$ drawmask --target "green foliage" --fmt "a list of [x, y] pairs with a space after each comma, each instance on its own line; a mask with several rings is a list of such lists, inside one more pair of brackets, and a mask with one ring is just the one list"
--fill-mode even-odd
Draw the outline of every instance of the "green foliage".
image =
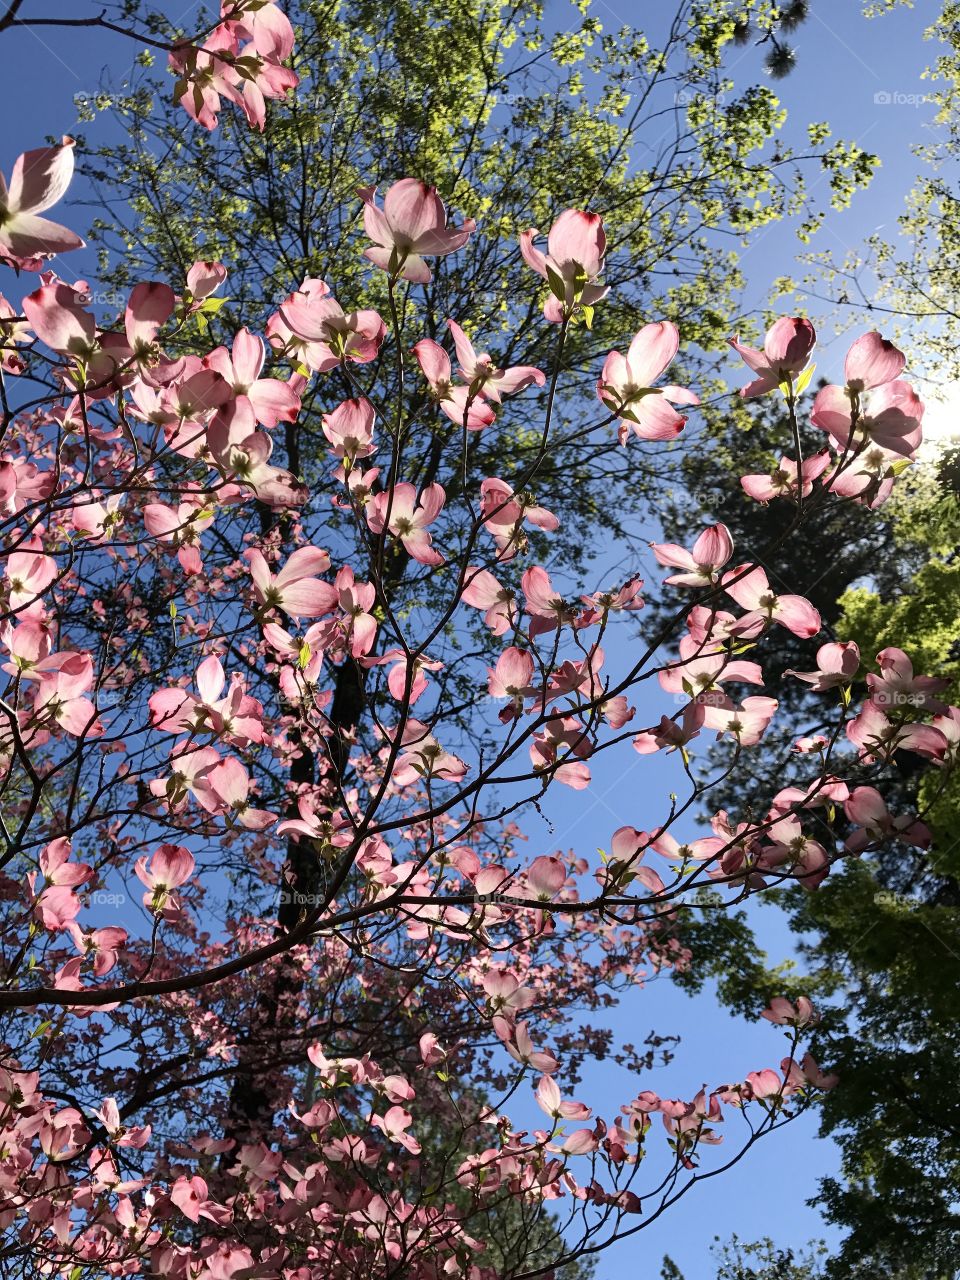
[[[795, 889], [769, 895], [788, 910], [799, 950], [798, 962], [775, 967], [758, 949], [744, 920], [736, 921], [739, 959], [731, 964], [730, 941], [720, 929], [712, 947], [707, 923], [693, 936], [703, 960], [691, 982], [713, 972], [724, 1004], [747, 1016], [773, 995], [811, 995], [826, 1013], [812, 1044], [816, 1058], [842, 1077], [822, 1106], [822, 1130], [841, 1146], [842, 1176], [823, 1180], [817, 1202], [827, 1218], [849, 1232], [824, 1272], [832, 1280], [864, 1280], [883, 1274], [909, 1280], [955, 1275], [960, 1265], [960, 1113], [953, 1084], [960, 1008], [960, 781], [955, 772], [919, 768], [916, 757], [905, 755], [886, 771], [885, 787], [895, 812], [918, 811], [933, 831], [929, 854], [900, 845], [841, 864], [814, 894]], [[737, 477], [746, 470], [763, 469], [781, 449], [790, 452], [784, 424], [770, 407], [748, 434], [725, 422], [684, 470], [700, 508], [672, 507], [666, 535], [683, 542], [708, 518], [723, 518], [747, 555], [760, 555], [774, 581], [813, 598], [833, 636], [855, 640], [868, 658], [890, 644], [905, 648], [920, 672], [949, 678], [948, 701], [960, 702], [960, 519], [954, 455], [913, 468], [880, 514], [842, 505], [811, 522], [803, 538], [769, 552], [791, 509], [780, 501], [763, 508], [742, 498]], [[725, 803], [736, 814], [764, 808], [773, 792], [788, 781], [789, 741], [812, 728], [822, 698], [788, 683], [782, 687], [789, 715], [779, 767], [730, 787]], [[784, 634], [766, 670], [812, 667], [813, 649]], [[771, 1252], [737, 1271], [731, 1261], [720, 1277], [778, 1277]], [[786, 1277], [821, 1273], [785, 1270]]]
[[[957, 163], [960, 147], [960, 2], [943, 0], [924, 33], [931, 46], [931, 62], [923, 74], [926, 90], [909, 101], [919, 120], [914, 153], [923, 168], [907, 195], [894, 238], [878, 233], [839, 258], [828, 252], [805, 257], [811, 270], [803, 284], [813, 295], [823, 299], [826, 285], [846, 322], [865, 314], [907, 351], [913, 373], [927, 379], [931, 390], [950, 388], [960, 375], [960, 330], [955, 302], [960, 286], [960, 203], [957, 196]], [[902, 5], [909, 8], [913, 0], [876, 0], [863, 6], [868, 16], [880, 19]], [[877, 100], [878, 112], [891, 109], [880, 96]], [[931, 3], [920, 10], [932, 13], [936, 7]]]
[[[824, 1275], [822, 1264], [827, 1249], [822, 1243], [812, 1246], [797, 1256], [792, 1249], [780, 1250], [770, 1238], [748, 1243], [734, 1235], [729, 1242], [722, 1243], [718, 1240], [711, 1251], [716, 1263], [716, 1280], [817, 1280]], [[665, 1257], [660, 1280], [684, 1280], [682, 1274], [671, 1259]]]

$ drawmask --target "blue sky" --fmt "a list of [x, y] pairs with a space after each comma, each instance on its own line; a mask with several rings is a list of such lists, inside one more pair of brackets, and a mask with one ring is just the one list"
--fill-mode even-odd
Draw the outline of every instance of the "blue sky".
[[[910, 147], [931, 139], [932, 108], [922, 100], [930, 85], [920, 77], [937, 50], [922, 39], [923, 29], [935, 17], [938, 6], [926, 0], [872, 22], [863, 20], [857, 0], [834, 0], [829, 5], [813, 3], [811, 18], [796, 36], [798, 70], [775, 86], [791, 116], [790, 134], [800, 133], [809, 120], [830, 120], [836, 133], [880, 154], [882, 165], [868, 194], [857, 196], [850, 211], [830, 216], [811, 249], [844, 254], [878, 229], [890, 235], [917, 168]], [[649, 1229], [601, 1257], [597, 1280], [657, 1280], [662, 1254], [670, 1252], [689, 1280], [711, 1280], [709, 1247], [714, 1236], [771, 1234], [780, 1245], [796, 1245], [829, 1232], [804, 1201], [815, 1193], [817, 1177], [836, 1169], [835, 1148], [817, 1138], [815, 1120], [806, 1118], [760, 1144], [739, 1167], [703, 1187]], [[651, 1029], [684, 1037], [671, 1066], [638, 1082], [609, 1064], [593, 1068], [578, 1095], [588, 1101], [599, 1096], [627, 1100], [643, 1087], [674, 1096], [690, 1096], [706, 1081], [712, 1084], [779, 1061], [783, 1051], [779, 1032], [766, 1025], [745, 1025], [719, 1008], [710, 993], [692, 1000], [660, 981], [626, 998], [613, 1020], [625, 1038], [640, 1042]], [[0, 145], [0, 164], [6, 173], [18, 151], [41, 143], [45, 135], [76, 131], [76, 96], [96, 93], [104, 70], [116, 83], [131, 64], [137, 47], [110, 34], [48, 29], [42, 32], [15, 31], [0, 38], [0, 106], [7, 124]], [[616, 773], [598, 764], [595, 787], [583, 795], [560, 788], [550, 810], [554, 833], [530, 825], [530, 855], [573, 846], [588, 855], [622, 824], [651, 827], [651, 799], [667, 790], [673, 762], [617, 758]], [[790, 226], [776, 226], [761, 234], [742, 258], [748, 281], [742, 307], [745, 316], [763, 308], [771, 279], [793, 271], [798, 244]], [[660, 5], [598, 2], [595, 12], [607, 28], [643, 20]], [[788, 955], [791, 938], [771, 911], [753, 913], [771, 956]], [[72, 0], [28, 1], [25, 13], [75, 17], [84, 7]], [[829, 343], [819, 371], [840, 363], [844, 345]], [[756, 76], [757, 51], [745, 49], [738, 75]], [[54, 215], [81, 230], [86, 211], [60, 209]], [[68, 265], [92, 277], [96, 267], [90, 255]], [[169, 15], [188, 24], [190, 7], [167, 4]], [[567, 5], [550, 0], [560, 24]], [[81, 127], [95, 141], [100, 124]], [[658, 576], [648, 562], [641, 569], [647, 579]], [[72, 279], [66, 262], [57, 267]]]

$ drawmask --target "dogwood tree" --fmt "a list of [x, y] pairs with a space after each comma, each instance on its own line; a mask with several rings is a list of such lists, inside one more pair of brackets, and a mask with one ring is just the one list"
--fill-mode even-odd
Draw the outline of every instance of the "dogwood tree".
[[[726, 527], [709, 523], [689, 546], [654, 545], [677, 605], [663, 625], [644, 633], [642, 583], [636, 570], [560, 587], [551, 575], [550, 543], [561, 522], [536, 492], [556, 450], [603, 439], [619, 450], [678, 438], [699, 397], [668, 379], [682, 336], [668, 319], [626, 333], [597, 365], [594, 418], [569, 420], [566, 346], [607, 304], [607, 226], [599, 213], [573, 208], [521, 236], [527, 308], [541, 313], [543, 365], [510, 364], [482, 331], [429, 309], [436, 262], [483, 251], [482, 234], [418, 177], [359, 190], [340, 254], [362, 256], [384, 291], [383, 312], [338, 295], [337, 280], [294, 279], [259, 333], [241, 325], [222, 346], [208, 332], [229, 281], [220, 262], [196, 261], [179, 279], [134, 281], [118, 317], [98, 317], [84, 282], [68, 284], [48, 264], [78, 238], [46, 216], [70, 184], [74, 147], [67, 140], [22, 154], [4, 187], [0, 245], [12, 272], [3, 306], [3, 592], [0, 815], [4, 846], [2, 1255], [10, 1274], [242, 1277], [545, 1275], [635, 1232], [837, 1083], [803, 1048], [817, 1012], [805, 997], [770, 1001], [771, 1057], [685, 1097], [660, 1097], [643, 1081], [657, 1048], [616, 1047], [633, 1078], [623, 1098], [584, 1096], [582, 1066], [611, 1047], [590, 1016], [651, 975], [690, 966], [682, 922], [789, 881], [815, 892], [834, 864], [883, 840], [925, 843], [922, 815], [890, 812], [872, 780], [893, 750], [910, 750], [935, 769], [952, 764], [958, 715], [898, 648], [881, 653], [863, 705], [851, 705], [851, 646], [825, 643], [814, 672], [791, 673], [823, 696], [829, 731], [796, 745], [806, 771], [764, 814], [716, 812], [707, 831], [691, 836], [690, 819], [719, 779], [699, 766], [702, 744], [724, 743], [727, 770], [751, 769], [779, 705], [762, 671], [764, 635], [775, 626], [807, 638], [821, 630], [816, 608], [740, 557]], [[819, 394], [809, 417], [824, 439], [815, 467], [797, 453], [814, 332], [807, 320], [783, 317], [759, 350], [733, 342], [755, 377], [745, 393], [783, 395], [791, 428], [776, 496], [793, 507], [787, 538], [835, 502], [880, 503], [920, 441], [922, 410], [891, 344], [871, 333], [856, 342], [839, 385]], [[676, 773], [669, 793], [637, 784], [635, 821], [596, 833], [600, 848], [525, 850], [524, 811], [548, 813], [558, 788], [588, 792], [601, 770], [647, 770], [661, 754]], [[309, 392], [322, 402], [322, 473], [305, 483], [289, 433]], [[523, 444], [478, 478], [465, 467], [473, 443], [513, 421]], [[488, 1240], [491, 1219], [508, 1224], [510, 1239]], [[855, 826], [834, 834], [837, 805]]]

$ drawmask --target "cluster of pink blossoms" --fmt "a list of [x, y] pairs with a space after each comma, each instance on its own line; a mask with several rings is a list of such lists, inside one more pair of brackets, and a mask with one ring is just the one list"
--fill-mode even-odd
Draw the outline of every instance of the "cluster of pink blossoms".
[[[906, 364], [904, 353], [874, 330], [858, 338], [845, 356], [844, 385], [825, 385], [815, 396], [810, 422], [829, 436], [835, 458], [828, 448], [803, 461], [784, 456], [770, 474], [744, 476], [740, 481], [747, 495], [764, 503], [778, 496], [809, 498], [817, 478], [833, 494], [876, 508], [888, 499], [897, 475], [914, 458], [922, 440], [923, 405], [913, 387], [899, 378]], [[758, 378], [740, 391], [745, 398], [753, 398], [781, 387], [790, 398], [809, 380], [808, 362], [817, 337], [809, 320], [783, 317], [768, 330], [762, 352], [731, 338], [730, 342]]]
[[[695, 593], [674, 658], [616, 667], [607, 629], [644, 608], [637, 573], [589, 592], [567, 589], [530, 550], [561, 522], [535, 495], [536, 467], [484, 476], [468, 494], [407, 465], [405, 434], [355, 374], [401, 338], [374, 309], [347, 310], [316, 277], [293, 289], [257, 334], [243, 327], [227, 345], [178, 355], [227, 276], [220, 263], [196, 262], [181, 286], [139, 282], [114, 324], [97, 320], [87, 288], [46, 273], [18, 307], [0, 298], [4, 374], [13, 380], [41, 359], [59, 391], [43, 409], [14, 419], [0, 467], [0, 502], [8, 528], [0, 635], [9, 682], [0, 723], [0, 761], [27, 873], [0, 881], [22, 948], [3, 997], [30, 1010], [49, 1002], [73, 1020], [127, 1009], [185, 1023], [200, 1062], [239, 1060], [241, 1011], [261, 1007], [257, 982], [323, 969], [332, 989], [395, 1009], [390, 1032], [413, 1026], [415, 1051], [400, 1070], [370, 1052], [354, 1058], [312, 1039], [275, 1066], [285, 1092], [274, 1129], [247, 1142], [200, 1132], [162, 1146], [111, 1093], [83, 1114], [15, 1060], [0, 1068], [0, 1219], [64, 1275], [75, 1265], [182, 1280], [311, 1280], [364, 1271], [493, 1280], [468, 1221], [508, 1195], [528, 1206], [567, 1198], [601, 1215], [642, 1214], [643, 1198], [632, 1188], [657, 1114], [677, 1171], [693, 1169], [730, 1111], [749, 1108], [759, 1130], [836, 1083], [798, 1043], [816, 1018], [809, 1001], [775, 998], [762, 1017], [787, 1030], [789, 1053], [780, 1063], [681, 1100], [643, 1090], [605, 1119], [561, 1087], [578, 1041], [560, 1022], [567, 987], [598, 1001], [595, 987], [689, 962], [674, 934], [678, 906], [706, 884], [735, 898], [789, 878], [814, 890], [836, 861], [898, 839], [924, 848], [930, 837], [920, 815], [893, 815], [865, 771], [903, 749], [950, 768], [960, 745], [960, 710], [939, 701], [945, 682], [917, 675], [901, 649], [882, 650], [863, 706], [848, 716], [861, 659], [851, 641], [822, 646], [816, 672], [788, 673], [840, 702], [836, 733], [796, 744], [816, 776], [780, 791], [762, 821], [715, 813], [711, 835], [680, 842], [674, 814], [617, 829], [598, 863], [550, 851], [517, 861], [518, 829], [491, 789], [518, 786], [537, 805], [553, 783], [589, 788], [594, 757], [617, 746], [686, 757], [700, 733], [711, 731], [737, 755], [759, 749], [779, 703], [763, 691], [734, 697], [726, 685], [766, 688], [761, 662], [742, 656], [775, 624], [806, 640], [822, 630], [812, 603], [772, 585], [760, 563], [737, 562], [726, 526], [708, 525], [690, 548], [653, 544], [670, 586]], [[813, 459], [784, 458], [772, 474], [741, 481], [756, 500], [882, 502], [921, 438], [922, 405], [901, 377], [903, 356], [877, 334], [864, 335], [847, 356], [844, 384], [819, 392], [810, 418], [831, 440]], [[264, 100], [289, 88], [290, 25], [272, 2], [228, 3], [205, 46], [175, 53], [186, 110], [209, 128], [224, 97], [262, 126]], [[510, 396], [532, 408], [548, 375], [477, 350], [465, 317], [412, 344], [435, 436], [457, 476], [466, 432], [493, 432]], [[675, 438], [697, 395], [663, 379], [680, 351], [679, 330], [668, 320], [644, 324], [622, 352], [607, 353], [595, 390], [621, 445]], [[386, 190], [362, 189], [367, 259], [396, 287], [431, 283], [430, 264], [467, 244], [475, 224], [452, 227], [436, 190], [407, 177]], [[564, 334], [603, 302], [606, 235], [599, 214], [564, 210], [539, 251], [534, 229], [520, 236], [522, 258], [549, 287], [543, 315]], [[0, 252], [18, 268], [41, 271], [49, 255], [81, 244], [42, 215], [63, 195], [73, 167], [70, 141], [21, 156], [3, 193]], [[237, 854], [249, 875], [296, 901], [295, 862], [320, 869], [290, 924], [248, 914], [211, 940], [202, 911], [212, 872]], [[771, 327], [761, 352], [731, 340], [756, 376], [745, 396], [781, 389], [795, 413], [815, 335], [808, 321], [786, 318]], [[490, 1100], [462, 1119], [457, 1156], [432, 1193], [428, 1117], [450, 1103], [450, 1079], [475, 1069]], [[275, 444], [316, 390], [329, 480], [314, 487], [270, 461]], [[481, 618], [496, 657], [467, 657], [481, 735], [474, 743], [450, 708], [451, 629]], [[534, 1098], [550, 1127], [518, 1129], [503, 1109], [524, 1072], [538, 1075]], [[80, 918], [98, 909], [95, 893], [139, 880], [127, 927]], [[638, 729], [635, 691], [653, 673], [678, 710]], [[368, 727], [334, 716], [345, 671], [371, 714]], [[312, 542], [309, 504], [325, 495], [332, 552]], [[439, 604], [428, 617], [405, 572], [436, 577]], [[292, 1001], [299, 1033], [315, 1014], [307, 996]], [[335, 371], [355, 394], [339, 400], [321, 378]], [[848, 823], [834, 839], [827, 810], [838, 805]], [[431, 1022], [428, 1000], [460, 1000]], [[433, 964], [440, 996], [423, 994]]]
[[220, 21], [200, 44], [186, 43], [177, 46], [169, 55], [169, 64], [178, 76], [174, 97], [192, 119], [209, 130], [216, 129], [223, 99], [239, 106], [251, 126], [263, 130], [266, 118], [266, 99], [281, 99], [300, 82], [296, 73], [284, 65], [294, 49], [294, 33], [290, 22], [275, 0], [222, 0]]

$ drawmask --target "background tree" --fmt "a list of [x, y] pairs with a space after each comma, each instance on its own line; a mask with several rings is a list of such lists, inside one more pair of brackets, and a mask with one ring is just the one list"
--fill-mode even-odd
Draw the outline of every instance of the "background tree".
[[[884, 773], [884, 787], [906, 808], [920, 813], [932, 831], [932, 849], [877, 850], [843, 864], [816, 895], [789, 890], [781, 895], [797, 938], [799, 968], [771, 967], [757, 951], [749, 927], [740, 921], [743, 964], [711, 964], [724, 1000], [741, 1011], [761, 993], [814, 990], [828, 1011], [816, 1037], [820, 1052], [836, 1064], [845, 1084], [824, 1103], [822, 1131], [841, 1145], [843, 1176], [823, 1180], [817, 1202], [828, 1220], [850, 1233], [825, 1264], [828, 1276], [849, 1280], [886, 1271], [909, 1278], [953, 1273], [960, 1264], [955, 1213], [958, 1171], [949, 1134], [955, 1123], [945, 1086], [953, 1067], [958, 1012], [955, 999], [958, 960], [958, 795], [952, 775], [922, 776], [909, 753], [900, 753]], [[960, 686], [957, 643], [960, 626], [956, 549], [960, 534], [953, 453], [919, 463], [879, 513], [844, 503], [818, 522], [801, 554], [788, 540], [763, 558], [771, 581], [796, 585], [816, 604], [833, 638], [856, 641], [864, 656], [878, 653], [900, 636], [916, 666], [947, 680], [947, 701]], [[774, 544], [791, 519], [791, 503], [780, 499], [761, 506], [746, 496], [738, 478], [743, 471], [770, 472], [784, 451], [785, 423], [775, 412], [743, 429], [732, 420], [681, 464], [685, 487], [665, 513], [667, 536], [683, 543], [708, 518], [721, 516], [751, 556]], [[800, 683], [783, 682], [781, 702], [785, 715], [768, 767], [725, 786], [725, 803], [735, 812], [763, 813], [799, 763], [793, 742], [823, 729], [824, 699]], [[781, 632], [769, 657], [770, 670], [815, 670], [817, 644]], [[822, 444], [823, 435], [811, 430], [800, 436], [807, 457]]]
[[[823, 1275], [822, 1263], [826, 1250], [822, 1244], [809, 1247], [797, 1256], [792, 1249], [780, 1250], [772, 1239], [766, 1238], [756, 1242], [744, 1242], [735, 1235], [730, 1240], [721, 1243], [718, 1239], [711, 1251], [716, 1263], [716, 1280], [816, 1280]], [[660, 1280], [685, 1280], [671, 1259], [665, 1257]]]

